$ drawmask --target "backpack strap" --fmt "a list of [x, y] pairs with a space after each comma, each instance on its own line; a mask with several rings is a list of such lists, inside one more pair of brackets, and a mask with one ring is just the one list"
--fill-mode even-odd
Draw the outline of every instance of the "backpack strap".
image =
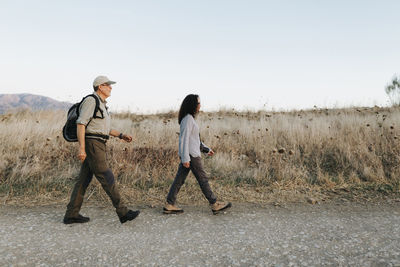
[[[93, 118], [97, 118], [104, 119], [103, 109], [102, 111], [99, 106], [100, 106], [100, 102], [97, 96], [93, 94], [91, 94], [84, 97], [83, 97], [81, 101], [76, 109], [77, 118], [79, 118], [79, 113], [80, 106], [87, 97], [93, 97], [95, 100], [95, 107], [94, 112], [92, 117], [89, 121], [86, 126], [87, 127], [92, 120]], [[97, 111], [100, 111], [101, 115], [101, 117], [97, 116]]]
[[[98, 106], [100, 106], [100, 102], [98, 97], [96, 95], [92, 94], [85, 97], [85, 98], [90, 96], [94, 98], [96, 102], [96, 104], [93, 115], [93, 118], [97, 118], [104, 119], [104, 117], [103, 110]], [[101, 115], [101, 117], [97, 116], [97, 111], [100, 111]]]
[[[77, 117], [79, 117], [79, 112], [80, 106], [87, 97], [93, 97], [95, 100], [95, 107], [92, 118], [97, 118], [104, 119], [104, 117], [103, 110], [98, 106], [100, 106], [100, 102], [97, 96], [93, 94], [91, 94], [84, 97], [79, 104], [79, 106], [77, 108]], [[100, 111], [101, 115], [101, 117], [97, 116], [97, 111]]]

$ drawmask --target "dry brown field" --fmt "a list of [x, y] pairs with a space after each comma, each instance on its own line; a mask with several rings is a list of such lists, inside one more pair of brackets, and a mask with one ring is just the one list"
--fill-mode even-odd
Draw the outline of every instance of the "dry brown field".
[[[395, 107], [387, 108], [368, 108], [322, 109], [284, 112], [238, 112], [234, 110], [222, 110], [218, 112], [201, 112], [197, 119], [201, 129], [201, 140], [216, 151], [213, 157], [204, 156], [203, 161], [210, 178], [211, 186], [220, 199], [236, 202], [264, 203], [311, 202], [320, 202], [339, 198], [345, 200], [369, 200], [382, 197], [400, 197], [400, 144], [400, 109]], [[61, 111], [19, 112], [0, 115], [0, 204], [36, 204], [67, 203], [71, 190], [80, 168], [80, 164], [76, 156], [78, 147], [77, 143], [68, 143], [62, 138], [61, 130], [67, 114]], [[134, 141], [128, 144], [112, 138], [107, 144], [109, 161], [124, 198], [129, 203], [160, 205], [164, 203], [166, 195], [175, 175], [179, 161], [177, 153], [179, 128], [176, 112], [162, 114], [138, 115], [127, 113], [113, 114], [113, 127], [133, 136]], [[180, 204], [207, 204], [195, 179], [191, 173], [177, 198]], [[94, 178], [86, 193], [85, 200], [105, 202], [109, 201], [98, 182]]]

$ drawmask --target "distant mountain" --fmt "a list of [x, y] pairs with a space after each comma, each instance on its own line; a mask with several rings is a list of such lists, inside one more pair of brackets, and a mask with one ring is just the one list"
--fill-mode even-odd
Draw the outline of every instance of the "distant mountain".
[[66, 102], [61, 102], [48, 97], [38, 95], [26, 94], [0, 94], [0, 114], [4, 113], [11, 110], [25, 109], [38, 110], [55, 110], [57, 109], [66, 110], [73, 104]]

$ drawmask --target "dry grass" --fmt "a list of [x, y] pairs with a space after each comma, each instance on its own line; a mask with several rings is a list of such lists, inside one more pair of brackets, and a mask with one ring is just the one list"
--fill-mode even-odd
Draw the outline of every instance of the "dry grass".
[[[278, 112], [238, 112], [226, 110], [212, 113], [201, 113], [197, 119], [201, 128], [202, 140], [216, 151], [215, 157], [204, 157], [205, 166], [210, 175], [211, 186], [220, 198], [236, 201], [261, 203], [303, 201], [307, 196], [320, 200], [328, 199], [339, 192], [345, 192], [345, 196], [367, 198], [371, 195], [400, 194], [399, 144], [400, 110], [396, 108], [375, 108], [294, 111], [282, 113]], [[77, 144], [65, 142], [60, 133], [65, 119], [65, 112], [22, 112], [0, 116], [0, 195], [2, 202], [41, 203], [67, 202], [80, 165], [76, 158]], [[163, 203], [178, 166], [177, 148], [179, 127], [176, 113], [150, 115], [113, 114], [113, 127], [134, 135], [134, 142], [129, 144], [113, 139], [108, 144], [110, 165], [119, 183], [123, 196], [128, 202], [157, 205]], [[206, 203], [192, 174], [178, 196], [179, 203]], [[87, 191], [86, 198], [99, 201], [109, 201], [97, 182], [93, 182]]]

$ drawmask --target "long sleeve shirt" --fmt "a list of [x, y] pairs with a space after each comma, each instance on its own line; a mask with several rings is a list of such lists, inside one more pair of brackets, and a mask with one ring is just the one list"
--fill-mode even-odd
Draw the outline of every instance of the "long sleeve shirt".
[[199, 128], [197, 124], [192, 115], [188, 114], [182, 120], [180, 124], [179, 147], [179, 155], [182, 163], [189, 162], [190, 160], [190, 156], [195, 157], [201, 157], [201, 152], [207, 153], [211, 150], [207, 146], [200, 141]]

